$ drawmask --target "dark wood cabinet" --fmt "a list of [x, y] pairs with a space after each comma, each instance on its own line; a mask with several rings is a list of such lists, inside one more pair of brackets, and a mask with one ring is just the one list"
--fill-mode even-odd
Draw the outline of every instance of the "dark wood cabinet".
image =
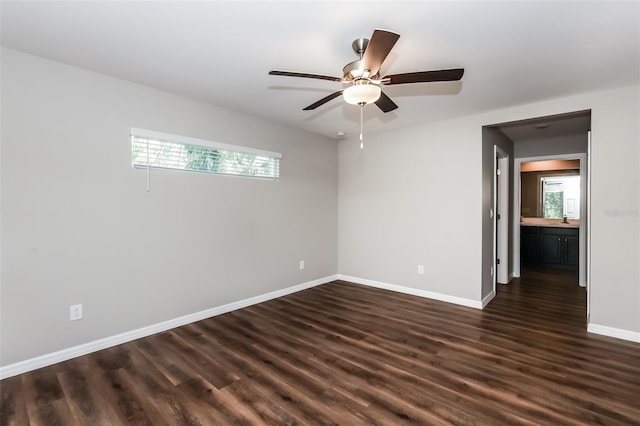
[[565, 265], [572, 265], [577, 267], [579, 262], [579, 241], [577, 231], [575, 236], [566, 236], [564, 242], [565, 257], [564, 262]]
[[525, 227], [521, 227], [521, 251], [520, 249], [521, 262], [526, 263], [539, 263], [539, 246], [538, 227], [533, 227], [527, 226]]
[[550, 264], [561, 264], [563, 257], [563, 248], [562, 239], [560, 236], [552, 235], [540, 235], [540, 262]]
[[579, 258], [579, 249], [578, 228], [541, 227], [529, 226], [521, 226], [521, 261], [525, 264], [537, 264], [558, 267], [566, 269], [577, 269]]

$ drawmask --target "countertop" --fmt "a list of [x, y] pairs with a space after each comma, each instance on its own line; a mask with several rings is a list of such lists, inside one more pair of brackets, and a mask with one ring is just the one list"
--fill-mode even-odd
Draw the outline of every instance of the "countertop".
[[520, 222], [520, 226], [536, 226], [547, 227], [570, 228], [580, 228], [580, 219], [567, 219], [567, 223], [563, 223], [561, 219], [551, 219], [539, 218], [523, 217]]

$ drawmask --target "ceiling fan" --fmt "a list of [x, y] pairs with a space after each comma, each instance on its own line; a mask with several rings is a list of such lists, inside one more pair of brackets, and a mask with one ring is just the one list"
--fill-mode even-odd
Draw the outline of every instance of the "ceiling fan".
[[379, 29], [375, 29], [370, 39], [360, 38], [353, 41], [352, 48], [360, 58], [346, 65], [343, 69], [343, 77], [337, 77], [314, 74], [274, 70], [270, 71], [269, 75], [275, 75], [319, 79], [348, 84], [348, 87], [331, 94], [302, 109], [311, 111], [341, 95], [347, 103], [362, 106], [374, 103], [385, 113], [395, 110], [399, 107], [381, 90], [380, 85], [392, 85], [414, 83], [456, 81], [461, 79], [464, 73], [464, 68], [413, 72], [390, 75], [380, 76], [380, 67], [401, 35], [390, 31]]

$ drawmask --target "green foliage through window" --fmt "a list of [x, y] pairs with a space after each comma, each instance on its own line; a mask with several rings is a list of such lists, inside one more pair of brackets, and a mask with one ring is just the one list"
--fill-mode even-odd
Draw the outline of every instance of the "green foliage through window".
[[132, 165], [136, 168], [145, 168], [182, 170], [221, 174], [268, 178], [279, 178], [279, 158], [271, 156], [190, 144], [149, 139], [132, 136]]
[[563, 192], [544, 192], [544, 218], [563, 218]]

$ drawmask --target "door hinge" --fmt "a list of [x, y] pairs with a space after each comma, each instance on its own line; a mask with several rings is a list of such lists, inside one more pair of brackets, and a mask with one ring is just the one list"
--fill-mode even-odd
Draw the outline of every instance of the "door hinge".
[[499, 220], [500, 220], [501, 216], [498, 212], [496, 215], [496, 219]]
[[500, 260], [498, 257], [497, 262], [497, 264], [500, 264]]

